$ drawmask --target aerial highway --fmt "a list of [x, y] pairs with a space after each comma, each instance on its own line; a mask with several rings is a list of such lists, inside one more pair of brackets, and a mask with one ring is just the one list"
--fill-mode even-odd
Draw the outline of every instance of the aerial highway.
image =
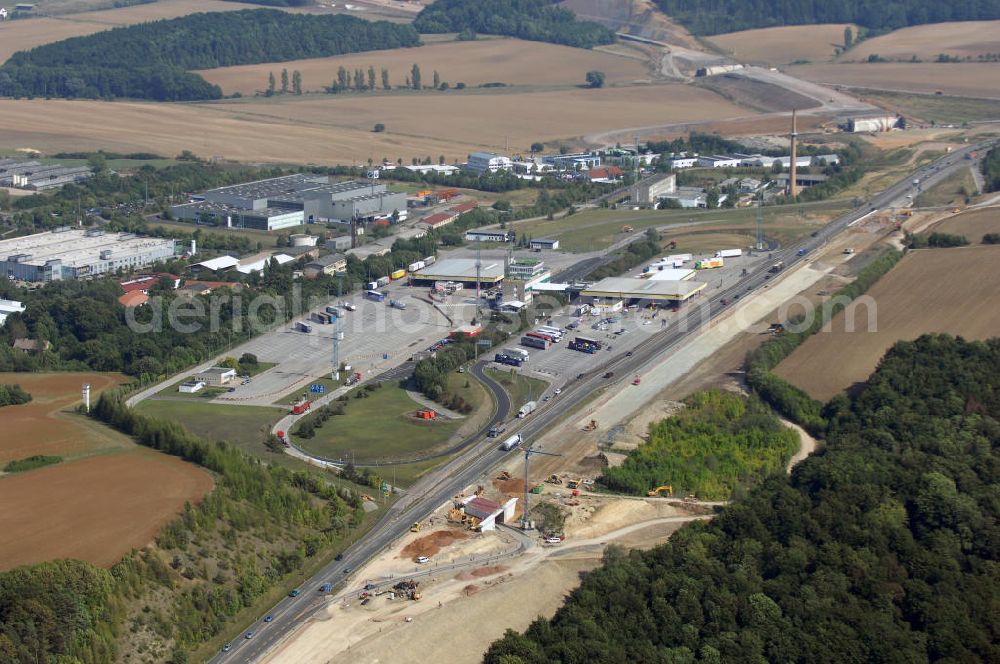
[[[485, 430], [464, 445], [464, 453], [422, 479], [407, 491], [406, 495], [391, 506], [369, 534], [345, 551], [342, 559], [331, 562], [305, 583], [299, 596], [285, 598], [269, 611], [274, 621], [265, 624], [259, 621], [243, 631], [256, 630], [252, 639], [235, 639], [230, 651], [219, 654], [210, 661], [220, 663], [257, 661], [314, 613], [324, 607], [329, 600], [316, 591], [323, 583], [332, 583], [335, 589], [345, 584], [353, 572], [405, 533], [413, 522], [423, 520], [470, 485], [479, 483], [495, 465], [520, 450], [502, 451], [494, 438], [485, 438]], [[768, 267], [776, 261], [783, 261], [787, 270], [800, 262], [810, 260], [813, 252], [857, 222], [879, 210], [909, 206], [918, 193], [946, 178], [959, 168], [969, 166], [967, 156], [988, 146], [981, 143], [956, 150], [911, 173], [852, 211], [830, 222], [800, 244], [772, 252], [772, 261], [751, 272], [735, 284], [703, 299], [689, 314], [707, 320], [725, 310], [722, 301], [748, 295], [767, 285]], [[572, 411], [592, 393], [608, 386], [609, 380], [602, 377], [610, 370], [618, 377], [631, 375], [677, 349], [700, 332], [700, 325], [674, 325], [649, 337], [632, 350], [631, 355], [622, 354], [566, 384], [559, 399], [551, 401], [518, 426], [510, 426], [507, 433], [520, 433], [527, 441], [539, 436]], [[485, 361], [474, 365], [473, 373], [498, 396], [497, 410], [489, 425], [505, 420], [510, 411], [510, 401], [499, 387], [483, 373]]]

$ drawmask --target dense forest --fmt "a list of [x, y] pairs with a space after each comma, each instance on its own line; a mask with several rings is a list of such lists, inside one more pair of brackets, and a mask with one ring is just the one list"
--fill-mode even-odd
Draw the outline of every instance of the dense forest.
[[14, 54], [0, 69], [0, 96], [42, 96], [77, 98], [135, 98], [171, 102], [221, 98], [221, 90], [188, 70], [329, 56], [371, 50], [418, 46], [421, 40], [412, 26], [379, 21], [374, 22], [343, 15], [299, 15], [276, 10], [264, 9], [199, 14], [123, 27], [48, 44]]
[[1000, 548], [1000, 504], [995, 497], [1000, 478], [1000, 339], [974, 343], [946, 336], [927, 336], [893, 346], [860, 394], [835, 398], [826, 408], [830, 425], [825, 448], [796, 467], [790, 478], [776, 474], [710, 522], [687, 525], [666, 544], [647, 551], [608, 550], [603, 567], [588, 574], [551, 621], [537, 619], [523, 635], [509, 630], [485, 655], [486, 664], [673, 662], [1000, 662], [1000, 624], [997, 620], [1000, 585], [996, 570]]
[[889, 31], [913, 25], [951, 21], [983, 20], [1000, 18], [1000, 4], [993, 2], [936, 2], [932, 0], [897, 0], [893, 2], [880, 2], [876, 0], [834, 0], [830, 2], [790, 2], [779, 0], [757, 0], [751, 3], [744, 0], [654, 0], [662, 11], [685, 25], [695, 34], [709, 35], [762, 27], [832, 23], [854, 23], [874, 31]]
[[1000, 147], [995, 147], [988, 151], [985, 156], [982, 163], [982, 169], [986, 183], [985, 190], [989, 192], [1000, 191]]
[[584, 48], [612, 43], [616, 37], [612, 31], [596, 23], [577, 20], [573, 12], [557, 6], [553, 0], [491, 0], [487, 2], [480, 0], [436, 0], [421, 11], [413, 25], [422, 33], [468, 32], [501, 35]]
[[675, 495], [696, 494], [701, 500], [729, 500], [740, 489], [782, 470], [799, 445], [799, 434], [782, 424], [769, 408], [758, 399], [719, 391], [698, 392], [685, 400], [685, 408], [675, 415], [650, 425], [647, 441], [630, 454], [623, 465], [605, 469], [598, 483], [614, 491], [641, 496], [661, 485], [671, 485]]

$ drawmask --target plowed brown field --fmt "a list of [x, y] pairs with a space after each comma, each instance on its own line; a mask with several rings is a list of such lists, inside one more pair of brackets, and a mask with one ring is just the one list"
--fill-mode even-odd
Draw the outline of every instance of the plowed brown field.
[[[874, 63], [870, 64], [827, 64], [788, 67], [788, 74], [810, 81], [832, 85], [929, 94], [940, 92], [945, 95], [981, 98], [1000, 99], [1000, 65], [993, 63]], [[1000, 102], [998, 102], [998, 115], [1000, 115]]]
[[[866, 294], [876, 303], [876, 308], [857, 306], [853, 332], [845, 331], [845, 312], [834, 317], [830, 332], [821, 332], [809, 338], [776, 368], [775, 373], [796, 385], [816, 399], [825, 401], [856, 383], [864, 381], [873, 372], [884, 353], [897, 341], [914, 339], [925, 333], [949, 333], [971, 339], [982, 339], [1000, 335], [1000, 270], [995, 269], [1000, 257], [1000, 246], [974, 246], [961, 248], [921, 250], [910, 253]], [[867, 332], [869, 316], [876, 311], [875, 332]]]
[[11, 460], [40, 454], [64, 456], [68, 459], [56, 465], [0, 477], [0, 569], [62, 557], [80, 558], [107, 567], [132, 548], [146, 545], [166, 522], [178, 514], [186, 501], [198, 502], [213, 486], [211, 475], [195, 466], [135, 445], [130, 439], [73, 410], [80, 401], [82, 384], [91, 384], [93, 404], [99, 392], [125, 381], [122, 375], [89, 373], [40, 374], [0, 373], [0, 383], [18, 383], [34, 397], [29, 404], [0, 408], [0, 468]]
[[0, 557], [0, 569], [58, 558], [79, 558], [101, 566], [111, 566], [128, 550], [147, 545], [160, 528], [180, 512], [185, 502], [200, 500], [214, 485], [208, 473], [178, 459], [147, 450], [137, 449], [127, 452], [72, 461], [0, 479]]
[[381, 88], [381, 67], [389, 71], [391, 86], [402, 87], [414, 64], [418, 64], [425, 84], [431, 83], [435, 69], [453, 88], [458, 81], [473, 86], [490, 82], [501, 82], [511, 85], [578, 85], [583, 83], [587, 71], [598, 70], [605, 73], [607, 85], [648, 78], [649, 74], [643, 62], [602, 52], [514, 39], [486, 39], [476, 41], [436, 43], [416, 48], [387, 50], [332, 57], [228, 67], [205, 70], [197, 72], [211, 83], [219, 85], [227, 95], [239, 91], [245, 95], [266, 90], [269, 72], [280, 79], [281, 68], [302, 73], [303, 91], [319, 91], [330, 85], [336, 77], [338, 68], [343, 65], [350, 73], [359, 67], [367, 73], [369, 65], [376, 69], [376, 86]]
[[112, 430], [101, 427], [73, 411], [75, 405], [81, 402], [81, 390], [84, 383], [91, 384], [92, 403], [96, 402], [98, 394], [105, 389], [124, 382], [124, 376], [113, 374], [48, 374], [0, 373], [0, 384], [19, 384], [32, 395], [32, 401], [25, 405], [5, 407], [0, 412], [3, 433], [0, 437], [0, 468], [11, 460], [34, 455], [67, 455], [84, 453], [98, 448], [115, 447], [132, 444], [123, 436], [117, 436]]

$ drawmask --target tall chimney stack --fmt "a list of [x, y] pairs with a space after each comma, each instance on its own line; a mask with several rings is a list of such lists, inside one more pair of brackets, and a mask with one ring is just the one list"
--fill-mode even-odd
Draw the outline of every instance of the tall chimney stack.
[[797, 126], [796, 109], [792, 110], [792, 131], [790, 137], [791, 144], [790, 159], [790, 169], [789, 192], [790, 198], [794, 199], [797, 195]]

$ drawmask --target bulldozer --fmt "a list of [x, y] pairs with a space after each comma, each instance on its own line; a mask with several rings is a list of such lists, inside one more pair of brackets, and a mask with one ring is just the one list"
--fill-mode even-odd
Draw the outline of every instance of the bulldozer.
[[557, 474], [551, 474], [545, 481], [552, 484], [557, 485], [562, 485], [562, 480]]
[[498, 475], [496, 479], [499, 481], [505, 481], [510, 480], [512, 476], [507, 470], [503, 471]]
[[656, 488], [647, 492], [647, 496], [652, 497], [657, 497], [661, 495], [661, 492], [665, 492], [668, 497], [673, 497], [673, 489], [671, 485], [664, 485]]
[[417, 522], [415, 522], [411, 525], [410, 530], [410, 532], [415, 532], [413, 533], [420, 532], [420, 531], [422, 527], [421, 523]]
[[583, 431], [588, 432], [594, 431], [598, 428], [598, 424], [596, 420], [592, 419], [583, 427]]

